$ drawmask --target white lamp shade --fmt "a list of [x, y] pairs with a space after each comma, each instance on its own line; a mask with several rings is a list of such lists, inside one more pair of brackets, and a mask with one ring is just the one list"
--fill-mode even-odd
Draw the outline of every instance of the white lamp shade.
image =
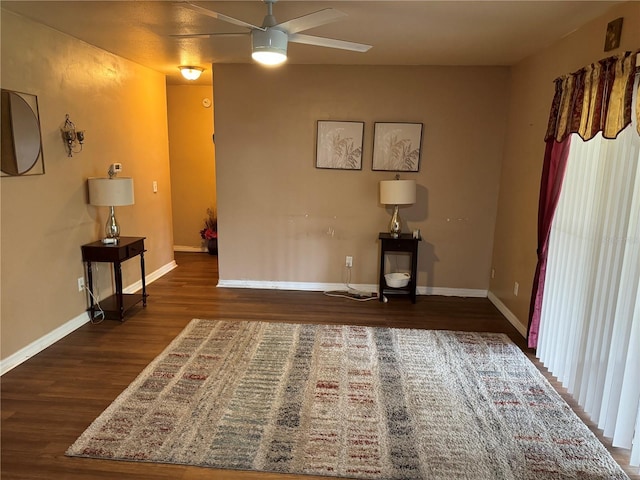
[[104, 178], [98, 178], [92, 177], [88, 179], [89, 199], [90, 204], [96, 206], [124, 206], [134, 204], [134, 198], [133, 179], [128, 177]]
[[416, 184], [415, 180], [389, 180], [380, 182], [380, 203], [388, 205], [405, 205], [414, 204], [416, 201]]

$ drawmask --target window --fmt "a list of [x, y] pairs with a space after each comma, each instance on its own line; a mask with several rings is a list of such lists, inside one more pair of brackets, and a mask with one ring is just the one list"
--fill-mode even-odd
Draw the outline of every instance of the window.
[[616, 446], [631, 449], [631, 465], [638, 466], [640, 462], [640, 140], [635, 125], [630, 125], [613, 140], [602, 139], [602, 133], [585, 143], [576, 133], [572, 136], [564, 181], [551, 230], [544, 297], [541, 316], [537, 355], [543, 363], [562, 383]]

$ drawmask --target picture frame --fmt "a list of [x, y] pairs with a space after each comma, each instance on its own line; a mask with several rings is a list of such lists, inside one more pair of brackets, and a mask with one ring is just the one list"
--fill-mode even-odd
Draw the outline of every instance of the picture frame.
[[316, 169], [362, 170], [362, 160], [364, 129], [364, 122], [356, 121], [340, 121], [318, 120], [317, 125], [316, 156]]
[[1, 152], [0, 177], [15, 177], [35, 175], [41, 175], [45, 173], [40, 124], [37, 96], [26, 93], [1, 89], [1, 123], [0, 146]]
[[376, 122], [374, 126], [374, 146], [372, 166], [373, 171], [395, 171], [418, 172], [420, 166], [423, 124], [403, 122], [398, 123]]
[[605, 38], [604, 47], [604, 51], [607, 52], [615, 49], [620, 46], [620, 42], [623, 23], [623, 16], [608, 23]]

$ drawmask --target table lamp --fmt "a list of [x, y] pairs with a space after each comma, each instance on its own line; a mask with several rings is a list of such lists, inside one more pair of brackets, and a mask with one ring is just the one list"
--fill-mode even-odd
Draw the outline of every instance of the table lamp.
[[102, 241], [106, 244], [111, 243], [116, 244], [120, 235], [120, 228], [116, 220], [114, 207], [130, 205], [134, 204], [133, 178], [112, 176], [111, 178], [102, 178], [92, 177], [88, 179], [89, 203], [95, 206], [106, 206], [110, 207], [110, 214], [105, 227], [105, 232], [106, 236]]
[[398, 175], [395, 180], [380, 181], [380, 203], [387, 205], [393, 205], [394, 209], [392, 217], [389, 224], [389, 233], [394, 238], [398, 238], [402, 232], [401, 219], [399, 215], [399, 205], [407, 205], [414, 204], [416, 200], [416, 184], [415, 180], [400, 180]]

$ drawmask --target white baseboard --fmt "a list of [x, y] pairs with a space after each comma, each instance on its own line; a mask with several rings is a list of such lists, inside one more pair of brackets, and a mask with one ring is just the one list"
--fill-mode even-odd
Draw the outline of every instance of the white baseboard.
[[207, 248], [205, 247], [198, 247], [188, 246], [174, 245], [173, 247], [173, 251], [176, 252], [208, 252]]
[[0, 375], [3, 375], [30, 358], [48, 347], [83, 325], [89, 321], [89, 316], [87, 312], [83, 313], [38, 339], [12, 355], [0, 361]]
[[477, 289], [461, 289], [455, 288], [433, 287], [422, 287], [418, 286], [416, 294], [421, 295], [449, 296], [464, 297], [487, 298], [487, 290]]
[[[83, 313], [43, 336], [7, 358], [0, 360], [0, 376], [14, 368], [77, 329], [89, 321], [87, 311]], [[217, 286], [225, 288], [243, 288], [308, 291], [323, 291], [342, 290], [346, 289], [345, 284], [337, 283], [293, 282], [269, 281], [229, 280], [220, 279]], [[526, 338], [526, 328], [518, 319], [492, 292], [479, 289], [463, 289], [436, 287], [417, 287], [417, 295], [437, 295], [448, 296], [488, 298], [515, 328]], [[177, 267], [176, 261], [172, 261], [145, 277], [147, 285], [151, 283]], [[378, 292], [378, 286], [373, 284], [351, 284], [352, 288], [365, 292]], [[133, 293], [141, 289], [142, 284], [140, 280], [122, 290], [126, 293]]]
[[525, 339], [527, 336], [527, 327], [521, 323], [517, 317], [508, 309], [496, 295], [489, 291], [487, 297], [493, 304], [505, 317], [518, 331]]
[[[83, 313], [72, 319], [50, 332], [31, 343], [17, 352], [4, 359], [0, 360], [0, 376], [11, 370], [82, 326], [90, 320], [89, 316], [87, 312]], [[144, 277], [148, 285], [178, 266], [174, 260]], [[135, 283], [123, 289], [123, 293], [134, 293], [142, 288], [142, 282], [140, 280]]]
[[[225, 280], [219, 279], [217, 287], [232, 288], [261, 289], [284, 290], [313, 291], [324, 291], [345, 290], [347, 286], [343, 283], [325, 283], [303, 282], [266, 281], [238, 280]], [[357, 284], [350, 284], [351, 287], [359, 290], [377, 292], [377, 285]]]
[[[345, 290], [346, 286], [342, 283], [324, 283], [302, 282], [262, 281], [240, 280], [226, 280], [220, 279], [217, 286], [227, 288], [244, 288], [263, 289], [286, 290], [313, 291], [322, 291]], [[472, 297], [487, 298], [487, 290], [473, 289], [464, 289], [433, 287], [417, 287], [416, 291], [417, 295], [435, 295], [465, 297]], [[355, 289], [366, 292], [378, 292], [378, 284], [351, 284], [350, 286]]]

